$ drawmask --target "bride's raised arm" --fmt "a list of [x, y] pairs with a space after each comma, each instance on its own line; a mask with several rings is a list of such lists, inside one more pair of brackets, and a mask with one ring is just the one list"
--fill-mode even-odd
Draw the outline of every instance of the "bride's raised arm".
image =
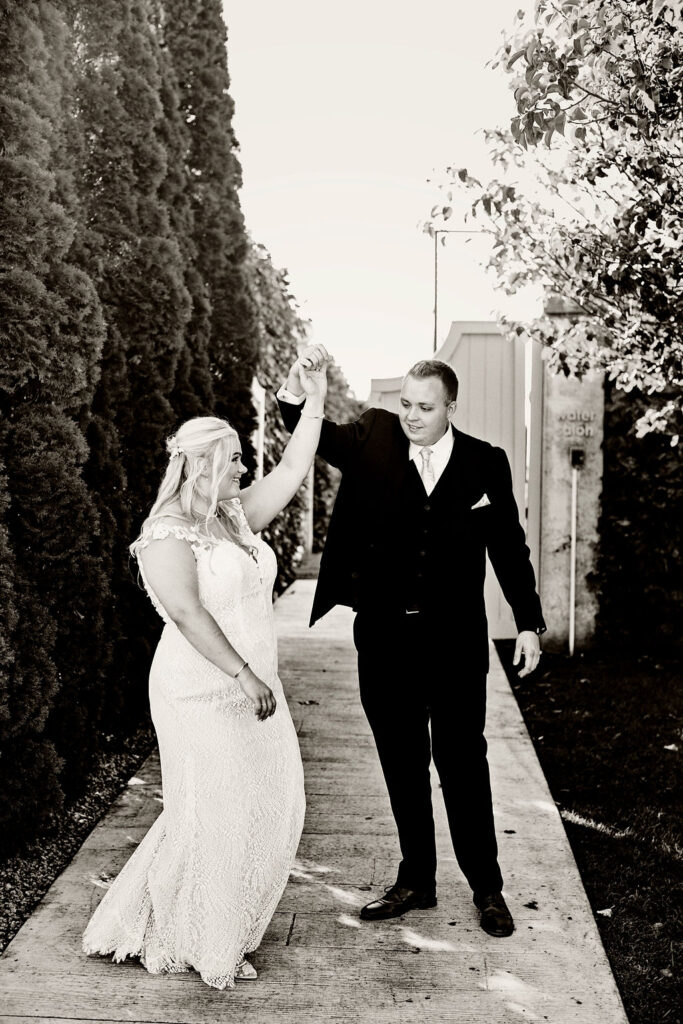
[[316, 453], [324, 414], [324, 403], [327, 390], [326, 368], [314, 370], [298, 363], [299, 378], [306, 397], [301, 416], [296, 426], [277, 466], [263, 478], [241, 491], [240, 499], [251, 530], [258, 534], [290, 502], [305, 479]]

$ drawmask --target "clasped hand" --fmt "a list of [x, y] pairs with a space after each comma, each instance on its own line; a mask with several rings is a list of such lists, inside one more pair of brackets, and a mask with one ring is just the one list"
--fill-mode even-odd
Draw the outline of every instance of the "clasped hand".
[[254, 712], [259, 721], [265, 720], [275, 712], [277, 704], [273, 692], [248, 666], [241, 678], [237, 680], [246, 696], [251, 700], [254, 706]]
[[297, 374], [302, 388], [308, 398], [324, 398], [327, 390], [327, 383], [326, 368], [330, 357], [323, 345], [318, 344], [305, 347], [293, 365], [290, 374]]

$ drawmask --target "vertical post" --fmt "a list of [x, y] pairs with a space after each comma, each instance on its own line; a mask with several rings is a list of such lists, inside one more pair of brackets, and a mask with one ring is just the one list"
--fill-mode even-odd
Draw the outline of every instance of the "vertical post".
[[314, 539], [314, 489], [315, 483], [314, 464], [312, 464], [307, 477], [306, 489], [307, 499], [305, 526], [305, 551], [309, 556], [312, 552]]
[[257, 480], [262, 479], [264, 471], [265, 418], [266, 403], [265, 401], [266, 391], [254, 376], [252, 383], [252, 397], [256, 409], [257, 417], [257, 421], [255, 433], [255, 437], [253, 442], [256, 453], [256, 472], [255, 477]]
[[433, 352], [437, 352], [438, 342], [438, 235], [457, 234], [471, 235], [485, 233], [482, 229], [475, 230], [463, 229], [443, 229], [434, 229], [433, 233], [434, 243], [434, 302], [433, 345]]
[[439, 231], [435, 229], [434, 234], [434, 315], [433, 338], [433, 352], [437, 352], [437, 336], [438, 282], [438, 253], [437, 244]]
[[527, 542], [530, 548], [532, 562], [536, 575], [537, 584], [540, 590], [541, 570], [541, 527], [543, 424], [543, 399], [544, 367], [541, 344], [526, 338], [525, 346], [526, 358], [530, 364], [530, 386], [529, 401], [526, 411], [527, 419], [527, 478], [528, 482], [527, 501]]
[[570, 570], [569, 593], [569, 624], [568, 635], [569, 655], [573, 657], [575, 644], [576, 598], [576, 561], [578, 490], [578, 467], [572, 465], [571, 487], [570, 536]]

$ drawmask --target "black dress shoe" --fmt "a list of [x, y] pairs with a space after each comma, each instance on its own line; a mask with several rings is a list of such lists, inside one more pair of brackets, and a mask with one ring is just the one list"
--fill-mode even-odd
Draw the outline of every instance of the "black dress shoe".
[[377, 920], [397, 917], [413, 909], [426, 909], [437, 905], [436, 894], [432, 891], [415, 890], [397, 885], [393, 885], [385, 890], [385, 895], [371, 902], [362, 908], [360, 912], [360, 917], [365, 920]]
[[512, 934], [515, 926], [510, 912], [500, 891], [491, 893], [474, 893], [473, 902], [481, 912], [480, 925], [489, 934], [496, 937], [506, 937]]

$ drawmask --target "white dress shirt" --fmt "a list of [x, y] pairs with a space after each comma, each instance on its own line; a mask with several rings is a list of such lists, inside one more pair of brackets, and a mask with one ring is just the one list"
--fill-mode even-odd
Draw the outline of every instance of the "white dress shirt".
[[416, 461], [416, 467], [422, 479], [422, 460], [420, 453], [423, 447], [428, 447], [432, 450], [431, 463], [434, 479], [429, 487], [423, 480], [428, 495], [432, 491], [448, 463], [453, 447], [453, 433], [450, 424], [444, 435], [436, 442], [427, 446], [421, 446], [411, 441], [409, 447], [409, 459]]
[[285, 383], [281, 386], [276, 394], [276, 398], [287, 403], [299, 405], [304, 402], [306, 395], [304, 393], [299, 396], [295, 395], [286, 389]]
[[[448, 463], [453, 447], [453, 433], [449, 423], [447, 431], [438, 441], [428, 446], [432, 450], [431, 465], [434, 476], [434, 483], [428, 488], [426, 487], [427, 493], [431, 493]], [[277, 399], [292, 404], [301, 405], [305, 399], [305, 393], [298, 397], [286, 389], [284, 383], [277, 392]], [[409, 459], [416, 461], [416, 466], [422, 480], [422, 459], [418, 457], [423, 446], [417, 444], [411, 441], [409, 445]]]

